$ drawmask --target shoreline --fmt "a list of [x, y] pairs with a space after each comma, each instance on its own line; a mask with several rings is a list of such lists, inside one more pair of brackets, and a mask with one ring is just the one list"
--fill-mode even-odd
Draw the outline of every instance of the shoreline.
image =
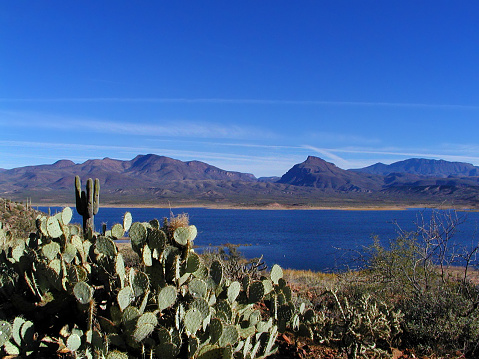
[[[319, 211], [323, 210], [354, 211], [402, 211], [412, 209], [437, 209], [446, 210], [450, 209], [460, 211], [475, 211], [478, 209], [465, 206], [454, 207], [446, 206], [436, 206], [428, 204], [402, 205], [386, 205], [382, 206], [378, 205], [368, 206], [369, 205], [347, 206], [314, 206], [292, 205], [284, 205], [276, 203], [256, 206], [248, 205], [244, 206], [231, 204], [196, 204], [174, 205], [129, 204], [116, 204], [107, 203], [100, 204], [100, 208], [123, 208], [142, 209], [140, 208], [163, 209], [196, 208], [227, 210], [312, 210]], [[75, 205], [66, 203], [36, 203], [30, 205], [33, 207], [69, 207], [75, 210]]]

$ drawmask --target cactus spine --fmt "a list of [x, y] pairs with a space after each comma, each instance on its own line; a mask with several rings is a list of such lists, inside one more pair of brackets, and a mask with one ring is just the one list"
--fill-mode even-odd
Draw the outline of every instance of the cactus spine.
[[98, 214], [99, 204], [99, 196], [100, 186], [99, 179], [95, 179], [94, 185], [91, 178], [88, 179], [86, 185], [86, 191], [81, 191], [81, 181], [79, 176], [75, 176], [75, 189], [76, 207], [77, 211], [83, 218], [83, 229], [86, 234], [89, 229], [92, 233], [94, 230], [94, 215]]

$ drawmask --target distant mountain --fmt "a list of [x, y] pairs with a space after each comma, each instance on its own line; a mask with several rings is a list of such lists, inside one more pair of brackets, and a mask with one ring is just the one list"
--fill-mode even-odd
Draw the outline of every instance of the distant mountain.
[[107, 158], [90, 160], [77, 164], [69, 160], [60, 160], [50, 165], [29, 166], [0, 171], [0, 197], [22, 201], [29, 197], [34, 203], [73, 203], [74, 176], [79, 175], [84, 182], [88, 177], [100, 179], [101, 188], [101, 202], [112, 205], [119, 204], [178, 205], [185, 206], [203, 204], [231, 205], [244, 207], [266, 205], [285, 205], [293, 208], [307, 206], [381, 206], [437, 204], [461, 204], [473, 208], [479, 201], [479, 169], [469, 164], [418, 159], [405, 160], [391, 165], [378, 164], [357, 170], [344, 170], [318, 157], [310, 156], [303, 162], [295, 165], [281, 177], [262, 177], [258, 179], [252, 174], [224, 170], [200, 161], [182, 161], [163, 156], [147, 154], [125, 161]]
[[329, 189], [342, 191], [369, 192], [381, 189], [381, 178], [344, 170], [339, 168], [332, 163], [327, 162], [320, 158], [312, 156], [309, 156], [305, 161], [294, 166], [285, 174], [281, 178], [277, 183], [291, 184], [297, 186], [305, 186], [325, 189]]
[[479, 176], [479, 168], [469, 163], [457, 162], [451, 162], [443, 160], [437, 160], [413, 158], [393, 163], [389, 165], [378, 163], [364, 168], [350, 170], [353, 172], [357, 172], [386, 176], [395, 173], [407, 173], [415, 175], [431, 177], [438, 177], [442, 178], [449, 177], [462, 177]]
[[258, 180], [259, 182], [263, 182], [274, 183], [280, 180], [281, 178], [282, 177], [274, 176], [271, 176], [267, 177], [259, 177]]

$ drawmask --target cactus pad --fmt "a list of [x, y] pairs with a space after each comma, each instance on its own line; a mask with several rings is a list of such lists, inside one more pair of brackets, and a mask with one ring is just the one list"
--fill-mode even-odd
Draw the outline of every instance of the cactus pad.
[[122, 225], [120, 224], [115, 224], [111, 229], [111, 234], [114, 238], [118, 239], [122, 237], [123, 237], [124, 233], [124, 229]]
[[79, 335], [77, 334], [72, 334], [68, 337], [67, 342], [67, 348], [71, 351], [76, 351], [80, 348], [81, 344], [81, 339]]
[[189, 282], [188, 287], [189, 292], [193, 297], [198, 298], [204, 298], [206, 295], [207, 291], [207, 287], [206, 283], [202, 280], [200, 279], [194, 278]]
[[185, 269], [187, 273], [193, 273], [197, 271], [199, 269], [200, 265], [201, 262], [199, 257], [196, 253], [192, 252], [191, 251], [188, 255]]
[[153, 325], [149, 323], [145, 323], [147, 324], [143, 324], [136, 327], [133, 333], [133, 338], [136, 342], [140, 342], [147, 338], [154, 330], [154, 325]]
[[121, 311], [124, 311], [131, 303], [134, 299], [135, 298], [133, 290], [130, 286], [126, 286], [118, 292], [117, 299], [117, 301], [119, 305]]
[[149, 279], [147, 275], [143, 272], [141, 271], [135, 271], [131, 273], [130, 279], [131, 281], [130, 286], [132, 287], [135, 297], [136, 297], [142, 294], [149, 289]]
[[102, 236], [99, 236], [96, 241], [96, 247], [97, 251], [109, 257], [115, 257], [118, 251], [116, 246], [114, 242], [110, 238]]
[[125, 232], [129, 231], [132, 224], [132, 216], [130, 212], [126, 212], [124, 215], [123, 220], [123, 227]]
[[210, 323], [209, 327], [210, 337], [210, 343], [214, 344], [218, 341], [221, 336], [223, 332], [223, 325], [221, 320], [217, 318], [213, 318]]
[[195, 335], [198, 330], [201, 326], [202, 325], [203, 317], [201, 313], [198, 309], [194, 308], [190, 308], [186, 313], [184, 318], [184, 322], [186, 329], [191, 335]]
[[70, 207], [66, 207], [62, 210], [61, 215], [61, 221], [63, 225], [68, 225], [70, 222], [72, 218], [73, 214], [72, 210]]
[[241, 286], [239, 282], [237, 281], [233, 281], [228, 288], [227, 293], [227, 297], [229, 302], [232, 303], [235, 301], [239, 294], [241, 290]]
[[4, 321], [0, 321], [0, 347], [1, 347], [11, 338], [12, 334], [12, 327], [8, 322]]
[[106, 359], [127, 359], [129, 358], [127, 354], [119, 351], [114, 350], [116, 351], [110, 351], [106, 357]]
[[172, 306], [176, 301], [177, 295], [177, 291], [175, 287], [171, 286], [167, 286], [163, 288], [159, 291], [158, 298], [158, 306], [160, 310], [161, 311], [162, 311]]
[[60, 246], [57, 242], [53, 242], [53, 241], [47, 244], [42, 247], [42, 254], [50, 261], [56, 258], [57, 258], [57, 256], [60, 252]]
[[131, 225], [131, 226], [129, 230], [129, 235], [131, 242], [132, 248], [138, 253], [139, 253], [141, 248], [146, 244], [147, 238], [147, 230], [145, 226], [141, 223], [140, 222], [136, 222]]
[[216, 346], [210, 345], [205, 345], [205, 346], [201, 348], [198, 355], [198, 359], [222, 359], [223, 355], [223, 348], [220, 348]]
[[176, 358], [179, 353], [179, 349], [175, 344], [171, 343], [162, 343], [164, 344], [160, 344], [155, 347], [155, 354], [160, 358], [171, 359]]
[[79, 303], [84, 304], [88, 304], [93, 297], [93, 289], [90, 285], [85, 282], [77, 282], [73, 288], [73, 292], [75, 296]]
[[197, 234], [197, 230], [196, 226], [192, 225], [191, 225], [187, 227], [180, 227], [175, 230], [173, 235], [174, 239], [178, 244], [182, 246], [186, 246], [189, 242], [191, 242], [196, 238]]
[[53, 216], [54, 217], [49, 217], [47, 220], [47, 228], [48, 236], [52, 238], [58, 238], [62, 236], [63, 232], [61, 228], [61, 226], [57, 218]]
[[224, 327], [222, 336], [220, 337], [219, 342], [218, 342], [221, 347], [224, 347], [229, 344], [234, 344], [238, 342], [239, 336], [238, 331], [234, 325], [228, 325]]
[[279, 278], [280, 280], [283, 276], [283, 272], [282, 269], [279, 265], [275, 264], [272, 268], [271, 270], [270, 277], [274, 284], [278, 284]]
[[261, 301], [264, 296], [265, 292], [265, 289], [262, 281], [255, 281], [253, 282], [252, 282], [248, 289], [248, 299], [250, 303], [256, 303], [260, 301]]
[[222, 283], [223, 279], [223, 274], [224, 272], [222, 264], [218, 260], [214, 260], [211, 266], [210, 274], [215, 284], [218, 286]]

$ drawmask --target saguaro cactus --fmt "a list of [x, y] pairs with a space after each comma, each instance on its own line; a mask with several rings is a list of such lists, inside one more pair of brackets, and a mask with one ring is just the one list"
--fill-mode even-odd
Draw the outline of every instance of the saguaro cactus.
[[75, 182], [76, 208], [78, 213], [83, 217], [83, 229], [85, 233], [90, 229], [93, 233], [94, 229], [94, 215], [98, 214], [99, 204], [99, 196], [100, 186], [99, 179], [95, 179], [94, 186], [93, 181], [90, 177], [87, 181], [86, 186], [86, 192], [81, 190], [81, 181], [79, 176], [75, 176]]

